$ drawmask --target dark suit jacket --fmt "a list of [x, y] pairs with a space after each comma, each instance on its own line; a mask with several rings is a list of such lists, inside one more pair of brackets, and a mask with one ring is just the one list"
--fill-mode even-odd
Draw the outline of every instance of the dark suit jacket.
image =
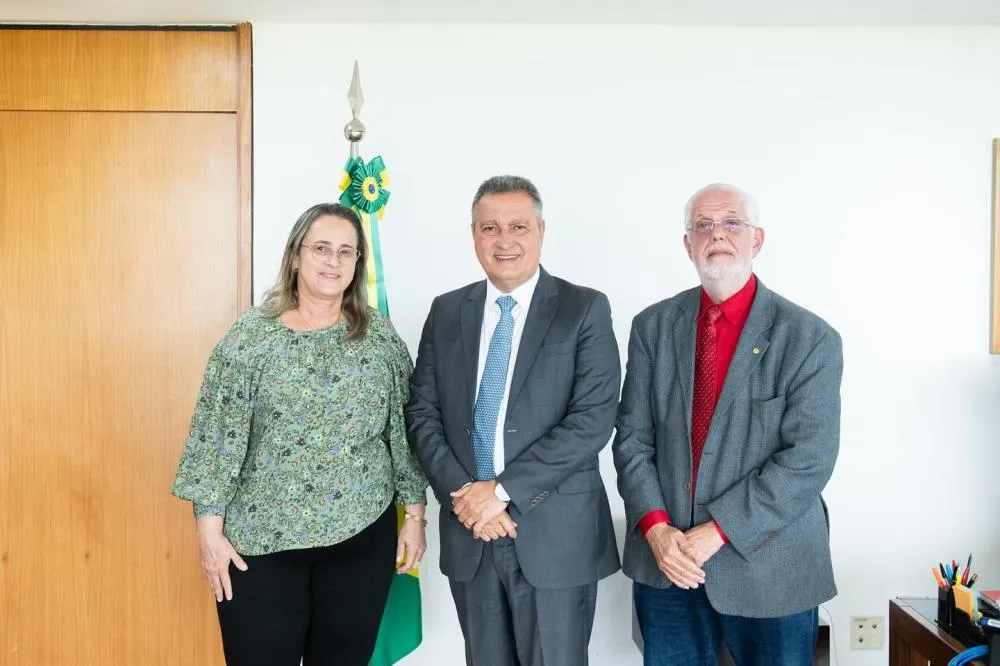
[[[610, 442], [620, 388], [620, 357], [612, 326], [609, 302], [604, 294], [553, 277], [541, 269], [519, 343], [505, 419], [505, 468], [497, 479], [512, 498], [508, 509], [517, 525], [516, 551], [525, 578], [532, 586], [552, 589], [573, 587], [597, 581], [619, 570], [620, 563], [607, 496], [598, 465], [598, 453]], [[435, 298], [421, 336], [406, 416], [411, 442], [440, 504], [441, 572], [456, 582], [469, 582], [478, 569], [483, 546], [452, 514], [450, 494], [475, 478], [472, 445], [473, 410], [477, 388], [478, 359], [486, 289], [485, 280]]]
[[669, 585], [636, 525], [652, 509], [667, 509], [673, 524], [683, 530], [714, 518], [731, 541], [705, 564], [705, 589], [714, 608], [723, 613], [748, 617], [773, 617], [804, 611], [836, 595], [830, 552], [828, 514], [820, 493], [832, 474], [839, 449], [842, 349], [840, 335], [822, 319], [770, 291], [758, 280], [757, 293], [737, 345], [706, 439], [692, 503], [691, 419], [697, 316], [700, 304], [699, 287], [648, 307], [633, 320], [626, 374], [613, 449], [627, 521], [623, 572], [640, 583], [661, 588]]

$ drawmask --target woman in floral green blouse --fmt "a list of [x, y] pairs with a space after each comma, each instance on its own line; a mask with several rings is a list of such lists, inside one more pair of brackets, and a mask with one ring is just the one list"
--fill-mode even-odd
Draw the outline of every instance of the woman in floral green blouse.
[[[284, 252], [278, 285], [266, 295], [263, 304], [240, 317], [210, 355], [172, 493], [193, 502], [203, 571], [216, 596], [227, 666], [299, 666], [366, 666], [370, 659], [394, 571], [405, 572], [417, 565], [426, 547], [424, 511], [427, 483], [407, 442], [403, 413], [412, 365], [407, 348], [386, 318], [367, 306], [365, 249], [360, 221], [352, 210], [338, 204], [319, 204], [305, 211], [292, 229]], [[396, 505], [404, 506], [406, 518], [397, 534]]]

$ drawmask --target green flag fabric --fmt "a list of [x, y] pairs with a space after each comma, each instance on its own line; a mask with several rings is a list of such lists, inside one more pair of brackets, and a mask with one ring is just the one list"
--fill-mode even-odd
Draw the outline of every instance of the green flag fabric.
[[[340, 183], [341, 203], [352, 208], [361, 218], [370, 259], [367, 264], [367, 278], [368, 302], [379, 309], [384, 315], [389, 316], [378, 228], [389, 197], [389, 179], [382, 158], [377, 156], [367, 163], [359, 156], [347, 160]], [[416, 649], [422, 640], [422, 623], [419, 572], [415, 569], [405, 574], [394, 576], [380, 628], [375, 650], [369, 666], [392, 666]], [[402, 527], [404, 516], [402, 507], [398, 511], [398, 528]]]

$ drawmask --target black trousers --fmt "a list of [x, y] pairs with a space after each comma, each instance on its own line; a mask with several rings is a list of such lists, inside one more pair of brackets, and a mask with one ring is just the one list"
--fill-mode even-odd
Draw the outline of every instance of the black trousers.
[[260, 556], [245, 556], [248, 570], [243, 572], [230, 565], [233, 599], [217, 604], [223, 645], [227, 666], [299, 666], [300, 661], [306, 666], [367, 666], [373, 651], [395, 567], [396, 539], [396, 509], [391, 504], [384, 514], [362, 532], [344, 542], [328, 547], [286, 551]]

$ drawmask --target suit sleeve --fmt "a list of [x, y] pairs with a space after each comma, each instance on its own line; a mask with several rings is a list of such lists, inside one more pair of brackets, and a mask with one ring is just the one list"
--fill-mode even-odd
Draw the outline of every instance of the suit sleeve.
[[734, 547], [743, 557], [750, 559], [773, 534], [795, 521], [819, 496], [832, 474], [839, 450], [840, 392], [843, 364], [841, 339], [831, 328], [814, 346], [796, 372], [787, 389], [780, 427], [782, 447], [763, 464], [708, 504], [708, 510]]
[[532, 508], [532, 502], [541, 492], [555, 487], [587, 461], [596, 457], [607, 444], [613, 432], [615, 412], [619, 394], [621, 375], [619, 351], [612, 324], [610, 305], [605, 294], [598, 294], [592, 302], [582, 323], [576, 347], [574, 385], [565, 415], [560, 422], [542, 437], [535, 441], [503, 470], [498, 479], [520, 513], [526, 515]]
[[656, 457], [655, 423], [652, 408], [654, 358], [651, 349], [649, 330], [643, 330], [643, 323], [638, 317], [632, 321], [625, 378], [617, 416], [615, 441], [612, 446], [613, 457], [617, 473], [617, 486], [624, 501], [628, 526], [638, 526], [643, 533], [658, 522], [669, 522], [655, 461]]
[[473, 480], [455, 456], [446, 439], [436, 379], [436, 367], [439, 362], [449, 367], [454, 365], [453, 359], [436, 357], [434, 326], [438, 315], [437, 299], [435, 299], [422, 331], [415, 368], [410, 381], [410, 394], [406, 412], [407, 429], [411, 445], [439, 502], [446, 505], [450, 502], [449, 494]]

